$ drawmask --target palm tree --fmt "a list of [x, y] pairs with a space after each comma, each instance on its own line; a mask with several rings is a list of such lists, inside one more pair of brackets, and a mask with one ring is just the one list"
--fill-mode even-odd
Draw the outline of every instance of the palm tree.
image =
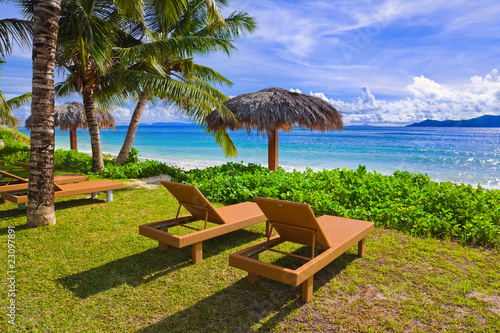
[[[132, 22], [144, 22], [141, 6], [129, 1], [114, 2], [107, 0], [73, 0], [65, 3], [61, 13], [61, 26], [58, 43], [57, 62], [58, 67], [66, 69], [70, 74], [74, 90], [82, 94], [85, 111], [91, 137], [93, 161], [92, 171], [100, 171], [104, 168], [103, 163], [99, 132], [94, 115], [94, 105], [96, 97], [99, 93], [102, 75], [114, 64], [114, 57], [113, 48], [124, 28]], [[172, 1], [150, 1], [166, 21], [172, 23], [185, 8], [185, 0], [176, 0]], [[207, 49], [207, 43], [196, 37], [177, 40], [175, 46], [180, 52], [194, 48]], [[209, 0], [205, 2], [212, 21], [216, 20], [220, 15], [213, 11], [217, 9], [215, 0]], [[66, 93], [70, 90], [66, 87], [59, 90]], [[158, 46], [153, 45], [154, 52], [159, 52]], [[103, 109], [110, 104], [103, 101]]]
[[30, 162], [30, 173], [28, 189], [27, 222], [29, 226], [37, 226], [47, 224], [55, 224], [56, 220], [54, 208], [54, 183], [53, 179], [54, 147], [55, 142], [54, 135], [54, 77], [55, 55], [59, 25], [60, 0], [37, 0], [33, 8], [33, 70], [31, 115], [33, 123], [38, 125], [32, 128], [31, 133]]
[[92, 171], [100, 171], [104, 168], [99, 130], [94, 116], [94, 94], [99, 90], [99, 77], [111, 63], [111, 51], [114, 45], [115, 33], [121, 18], [115, 6], [108, 1], [83, 0], [67, 1], [61, 11], [60, 30], [58, 40], [58, 47], [56, 55], [56, 63], [59, 68], [67, 70], [72, 79], [73, 89], [82, 94], [85, 113], [91, 138], [93, 162]]
[[[215, 108], [221, 108], [231, 117], [231, 113], [221, 104], [228, 98], [209, 84], [231, 85], [232, 83], [220, 74], [207, 67], [194, 64], [192, 60], [179, 57], [177, 48], [172, 47], [172, 52], [168, 53], [161, 58], [157, 56], [147, 58], [141, 57], [142, 61], [133, 64], [127, 69], [138, 74], [135, 78], [139, 78], [139, 82], [135, 82], [134, 87], [139, 87], [138, 94], [138, 102], [132, 116], [122, 148], [116, 160], [116, 164], [123, 164], [132, 146], [135, 135], [141, 116], [146, 105], [152, 96], [163, 98], [166, 104], [173, 104], [190, 116], [209, 132], [222, 147], [227, 156], [235, 156], [236, 149], [226, 131], [214, 132], [208, 131], [204, 124], [204, 117]], [[220, 44], [215, 42], [224, 41], [228, 42], [238, 37], [240, 33], [252, 32], [255, 28], [255, 22], [247, 13], [235, 12], [221, 22], [210, 22], [208, 13], [203, 0], [189, 0], [186, 8], [177, 21], [171, 22], [164, 19], [154, 6], [147, 7], [146, 14], [147, 26], [139, 27], [144, 29], [143, 35], [149, 39], [152, 44], [158, 44], [162, 47], [169, 46], [169, 42], [185, 37], [198, 37], [214, 44], [202, 53], [207, 54], [218, 50]], [[163, 81], [163, 85], [170, 86], [169, 92], [157, 88], [153, 90], [145, 88], [140, 76], [141, 71], [157, 81]], [[134, 47], [140, 49], [147, 45], [141, 39], [137, 40]], [[197, 99], [188, 98], [197, 91], [206, 92]], [[228, 6], [228, 1], [218, 1], [219, 5]], [[235, 47], [230, 44], [229, 50]], [[170, 89], [176, 86], [180, 89]]]

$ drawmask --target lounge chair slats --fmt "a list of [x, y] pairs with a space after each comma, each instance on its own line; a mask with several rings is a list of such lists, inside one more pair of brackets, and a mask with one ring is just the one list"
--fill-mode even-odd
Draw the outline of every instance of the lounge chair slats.
[[205, 220], [207, 209], [208, 211], [208, 218], [210, 222], [220, 224], [225, 223], [223, 218], [219, 214], [218, 212], [198, 189], [194, 186], [172, 182], [162, 181], [162, 185], [166, 187], [169, 191], [189, 212], [193, 217], [199, 220]]
[[[374, 230], [374, 223], [370, 222], [337, 217], [324, 215], [316, 219], [309, 205], [271, 199], [255, 197], [254, 199], [268, 218], [273, 229], [279, 234], [265, 241], [239, 251], [230, 255], [229, 260], [230, 265], [248, 272], [248, 279], [250, 283], [256, 283], [258, 276], [261, 276], [294, 286], [302, 285], [302, 301], [307, 302], [311, 300], [313, 288], [313, 275], [323, 268], [354, 245], [358, 243], [358, 255], [364, 255], [365, 237]], [[298, 268], [294, 270], [259, 261], [259, 254], [285, 241], [326, 249], [317, 256], [313, 256]], [[302, 234], [298, 231], [300, 227], [305, 228]], [[315, 236], [312, 236], [310, 230], [316, 231]]]

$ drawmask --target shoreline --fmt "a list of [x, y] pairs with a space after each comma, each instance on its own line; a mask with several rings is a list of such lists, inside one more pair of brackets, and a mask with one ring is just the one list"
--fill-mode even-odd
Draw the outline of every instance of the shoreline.
[[[177, 167], [185, 171], [188, 171], [196, 169], [204, 169], [210, 167], [223, 165], [229, 162], [248, 164], [250, 162], [238, 161], [223, 161], [212, 163], [199, 164], [187, 162], [169, 160], [161, 158], [138, 157], [140, 161], [154, 160], [165, 164], [169, 166]], [[476, 188], [480, 185], [482, 189], [491, 190], [500, 190], [500, 187], [493, 187], [486, 184], [465, 182], [437, 179], [429, 175], [431, 181], [439, 183], [446, 182], [450, 182], [457, 185], [470, 185]], [[310, 169], [314, 172], [319, 172], [325, 170], [343, 169], [344, 168], [331, 168], [299, 167], [286, 166], [278, 165], [281, 167], [287, 172], [291, 172], [295, 171], [302, 172], [306, 171], [306, 169]], [[367, 172], [380, 174], [386, 176], [392, 176], [396, 170], [392, 172], [381, 172], [374, 169], [373, 170], [365, 166]], [[108, 155], [116, 159], [117, 155], [106, 152], [103, 152], [103, 155]], [[407, 170], [398, 170], [401, 171], [406, 171], [415, 174], [426, 174], [424, 173]], [[78, 152], [81, 152], [91, 156], [91, 152], [82, 150]], [[267, 167], [267, 164], [255, 163], [265, 167]], [[352, 170], [356, 170], [356, 168], [346, 168], [345, 169]], [[55, 148], [58, 149], [65, 149], [63, 148]]]

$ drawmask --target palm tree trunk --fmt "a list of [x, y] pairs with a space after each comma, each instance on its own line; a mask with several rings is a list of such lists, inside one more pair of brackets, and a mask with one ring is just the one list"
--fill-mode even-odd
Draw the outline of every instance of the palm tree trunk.
[[94, 106], [92, 88], [89, 86], [83, 86], [83, 102], [89, 131], [91, 139], [92, 155], [93, 159], [92, 170], [94, 172], [102, 171], [104, 168], [102, 153], [101, 143], [99, 129], [95, 117], [94, 110], [95, 110]]
[[56, 220], [54, 208], [54, 184], [53, 177], [55, 134], [54, 121], [54, 77], [55, 55], [59, 25], [60, 0], [40, 0], [35, 2], [34, 7], [33, 42], [33, 54], [32, 101], [31, 108], [33, 125], [31, 132], [30, 167], [28, 190], [27, 217], [27, 224], [34, 227], [46, 224], [55, 224]]
[[132, 116], [124, 142], [124, 143], [118, 156], [116, 159], [116, 164], [122, 165], [125, 161], [132, 146], [139, 123], [141, 117], [146, 105], [150, 98], [150, 94], [143, 91], [140, 97]]

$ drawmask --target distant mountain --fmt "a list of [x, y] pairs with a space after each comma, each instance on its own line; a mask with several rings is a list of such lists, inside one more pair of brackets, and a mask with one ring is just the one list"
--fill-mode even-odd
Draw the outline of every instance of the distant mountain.
[[433, 120], [427, 120], [420, 122], [405, 126], [408, 127], [500, 127], [500, 116], [485, 115], [474, 119], [454, 121], [454, 120], [439, 121]]

